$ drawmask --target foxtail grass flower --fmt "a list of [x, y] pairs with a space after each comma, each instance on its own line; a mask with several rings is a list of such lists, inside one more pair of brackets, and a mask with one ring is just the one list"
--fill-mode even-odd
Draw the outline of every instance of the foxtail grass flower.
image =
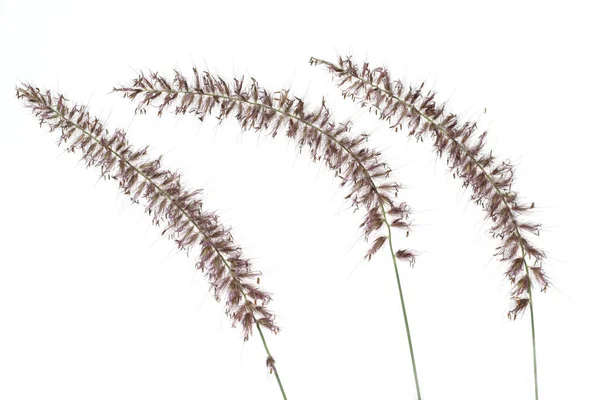
[[371, 244], [364, 258], [369, 259], [387, 243], [394, 263], [397, 285], [401, 299], [417, 390], [420, 395], [411, 340], [396, 260], [408, 261], [412, 266], [415, 256], [412, 251], [403, 249], [395, 250], [392, 243], [392, 228], [408, 231], [410, 227], [408, 220], [409, 212], [408, 205], [395, 201], [400, 185], [388, 179], [392, 170], [380, 159], [380, 153], [365, 146], [369, 135], [363, 134], [352, 137], [348, 134], [350, 129], [350, 121], [336, 124], [323, 100], [319, 108], [310, 110], [302, 98], [295, 97], [288, 89], [272, 93], [262, 87], [252, 77], [247, 84], [242, 77], [229, 83], [219, 76], [206, 72], [202, 74], [193, 68], [193, 77], [190, 81], [175, 69], [175, 77], [171, 80], [155, 72], [139, 75], [130, 86], [123, 86], [112, 89], [132, 100], [139, 99], [136, 112], [145, 113], [149, 105], [156, 106], [159, 116], [172, 105], [175, 114], [191, 113], [201, 120], [212, 113], [220, 120], [235, 118], [244, 130], [266, 131], [273, 137], [282, 132], [297, 143], [299, 151], [307, 147], [313, 162], [322, 162], [340, 178], [342, 187], [348, 188], [346, 198], [351, 200], [356, 209], [362, 208], [365, 213], [361, 227], [364, 238]]
[[[392, 227], [409, 230], [407, 204], [394, 201], [401, 186], [389, 180], [391, 170], [380, 158], [380, 153], [365, 146], [368, 136], [364, 134], [352, 138], [347, 134], [350, 129], [350, 121], [339, 123], [334, 122], [324, 100], [318, 110], [309, 110], [303, 100], [294, 96], [287, 90], [272, 93], [261, 87], [255, 79], [250, 78], [250, 85], [244, 84], [244, 78], [234, 80], [233, 84], [229, 84], [221, 77], [205, 72], [201, 74], [194, 68], [194, 78], [190, 82], [177, 69], [172, 81], [157, 73], [141, 74], [129, 88], [124, 86], [112, 89], [132, 100], [140, 98], [136, 112], [145, 113], [149, 105], [155, 105], [159, 116], [174, 103], [174, 114], [192, 113], [201, 120], [214, 111], [217, 119], [236, 118], [244, 130], [268, 131], [273, 138], [283, 130], [288, 138], [295, 140], [300, 151], [307, 147], [314, 162], [324, 162], [341, 180], [341, 186], [348, 187], [347, 199], [351, 199], [353, 206], [357, 208], [362, 207], [366, 213], [361, 226], [365, 239], [373, 239], [365, 258], [370, 259], [385, 244], [387, 236], [380, 234], [387, 214], [394, 219], [388, 221]], [[414, 253], [406, 251], [400, 257], [413, 263]]]
[[534, 365], [535, 394], [538, 399], [537, 369], [532, 291], [533, 281], [545, 292], [550, 282], [542, 268], [545, 253], [533, 245], [528, 235], [539, 235], [540, 225], [523, 220], [523, 216], [534, 207], [534, 203], [525, 204], [513, 189], [514, 167], [509, 161], [499, 161], [486, 146], [486, 132], [478, 134], [476, 122], [461, 122], [457, 115], [447, 111], [445, 104], [436, 104], [434, 91], [423, 92], [424, 84], [414, 87], [397, 80], [393, 80], [385, 67], [370, 68], [367, 62], [360, 67], [349, 56], [345, 59], [340, 57], [337, 64], [314, 58], [310, 60], [310, 65], [323, 65], [336, 78], [344, 98], [349, 98], [374, 112], [383, 120], [389, 122], [390, 128], [396, 131], [406, 126], [410, 136], [414, 136], [417, 141], [423, 141], [425, 136], [430, 136], [437, 155], [447, 159], [448, 166], [454, 176], [462, 179], [464, 187], [470, 187], [472, 191], [471, 199], [483, 208], [492, 224], [490, 232], [493, 237], [501, 239], [496, 254], [507, 266], [505, 275], [513, 286], [510, 294], [513, 304], [507, 315], [513, 320], [530, 307]]
[[197, 250], [199, 254], [196, 265], [206, 276], [217, 301], [224, 299], [226, 313], [234, 325], [241, 328], [244, 341], [248, 339], [256, 326], [267, 354], [267, 366], [271, 372], [275, 372], [282, 394], [286, 398], [275, 366], [275, 362], [267, 347], [262, 328], [277, 334], [280, 328], [274, 323], [275, 315], [266, 307], [271, 300], [271, 295], [260, 288], [257, 283], [261, 274], [253, 269], [250, 261], [243, 256], [241, 249], [235, 243], [230, 229], [221, 224], [216, 213], [202, 209], [201, 190], [189, 191], [182, 186], [180, 175], [161, 167], [161, 158], [150, 158], [147, 146], [136, 150], [128, 141], [124, 131], [117, 129], [111, 134], [97, 118], [90, 115], [86, 107], [79, 105], [69, 105], [64, 95], [54, 95], [49, 91], [44, 92], [31, 85], [23, 84], [16, 88], [16, 94], [39, 120], [40, 126], [46, 124], [51, 132], [60, 129], [61, 134], [57, 144], [65, 146], [68, 152], [80, 152], [85, 165], [99, 168], [102, 177], [118, 181], [121, 191], [135, 203], [142, 202], [154, 225], [165, 227], [162, 233], [175, 241], [179, 249], [188, 253]]

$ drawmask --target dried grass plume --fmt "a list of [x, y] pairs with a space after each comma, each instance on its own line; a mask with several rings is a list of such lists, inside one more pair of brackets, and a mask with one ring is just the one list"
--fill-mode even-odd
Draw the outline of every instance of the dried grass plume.
[[261, 273], [254, 270], [249, 260], [244, 257], [240, 247], [235, 244], [230, 229], [220, 223], [216, 213], [204, 210], [199, 190], [189, 191], [182, 186], [180, 175], [161, 167], [161, 158], [150, 158], [147, 147], [136, 149], [127, 141], [125, 133], [119, 129], [110, 134], [98, 119], [90, 115], [86, 107], [79, 105], [69, 105], [64, 95], [54, 95], [49, 91], [43, 92], [31, 85], [23, 84], [16, 89], [16, 95], [39, 119], [41, 125], [46, 124], [51, 132], [60, 129], [61, 133], [58, 144], [65, 146], [69, 152], [79, 152], [87, 167], [98, 167], [102, 177], [118, 181], [121, 191], [136, 203], [142, 201], [154, 224], [165, 227], [162, 234], [171, 237], [180, 249], [189, 253], [198, 249], [196, 267], [204, 272], [212, 288], [215, 298], [225, 300], [225, 311], [235, 326], [240, 326], [244, 340], [248, 340], [254, 327], [264, 327], [275, 334], [280, 330], [274, 321], [274, 314], [266, 307], [272, 296], [258, 287], [257, 280]]
[[[192, 79], [187, 79], [178, 71], [174, 70], [174, 78], [170, 80], [156, 72], [142, 73], [133, 82], [131, 86], [122, 86], [112, 89], [132, 100], [140, 98], [136, 111], [145, 113], [149, 105], [155, 105], [159, 115], [174, 104], [174, 114], [190, 113], [202, 120], [212, 112], [220, 120], [235, 118], [244, 130], [264, 130], [274, 137], [280, 132], [285, 132], [286, 136], [296, 142], [300, 152], [307, 147], [314, 162], [322, 162], [340, 178], [342, 187], [347, 188], [347, 199], [351, 199], [353, 206], [364, 209], [365, 215], [361, 227], [365, 239], [371, 242], [365, 258], [369, 259], [390, 239], [385, 227], [409, 230], [409, 210], [406, 204], [396, 200], [400, 185], [389, 179], [391, 170], [380, 158], [380, 153], [366, 146], [368, 136], [363, 134], [352, 137], [348, 134], [350, 130], [350, 120], [339, 124], [334, 121], [324, 100], [318, 108], [311, 110], [302, 99], [291, 94], [289, 90], [282, 90], [272, 93], [261, 86], [251, 77], [248, 84], [241, 78], [229, 83], [219, 76], [206, 72], [200, 73], [194, 67]], [[397, 250], [398, 259], [414, 262], [414, 252], [407, 250]]]

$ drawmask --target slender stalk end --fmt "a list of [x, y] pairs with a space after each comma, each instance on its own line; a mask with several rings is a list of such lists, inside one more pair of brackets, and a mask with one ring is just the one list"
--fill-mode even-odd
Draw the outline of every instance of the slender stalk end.
[[400, 280], [399, 272], [397, 262], [397, 260], [409, 260], [410, 264], [414, 265], [414, 255], [412, 252], [405, 250], [401, 250], [394, 252], [394, 249], [392, 241], [392, 226], [387, 221], [387, 216], [384, 210], [384, 217], [388, 232], [388, 240], [389, 248], [393, 263], [397, 287], [400, 299], [408, 345], [409, 347], [413, 372], [414, 379], [418, 400], [421, 400], [421, 395], [419, 382], [414, 351], [408, 318], [407, 314], [405, 301]]

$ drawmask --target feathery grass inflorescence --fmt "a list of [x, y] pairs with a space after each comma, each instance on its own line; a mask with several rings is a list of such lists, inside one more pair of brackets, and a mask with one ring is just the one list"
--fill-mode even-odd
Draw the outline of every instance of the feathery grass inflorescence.
[[179, 249], [187, 253], [199, 247], [199, 256], [195, 266], [207, 276], [216, 300], [225, 299], [225, 311], [234, 326], [241, 326], [244, 341], [248, 340], [255, 326], [259, 332], [267, 354], [267, 366], [270, 372], [275, 372], [282, 393], [285, 398], [274, 360], [268, 349], [261, 327], [277, 334], [279, 329], [275, 322], [273, 313], [267, 308], [272, 296], [258, 287], [257, 283], [260, 272], [253, 270], [250, 261], [244, 258], [240, 247], [235, 244], [230, 230], [220, 223], [216, 213], [204, 210], [200, 196], [201, 190], [189, 191], [183, 188], [179, 174], [161, 167], [161, 158], [150, 158], [147, 147], [135, 150], [128, 142], [124, 131], [117, 129], [111, 135], [98, 119], [90, 115], [86, 107], [79, 105], [68, 105], [68, 100], [62, 95], [53, 96], [49, 90], [44, 93], [32, 85], [24, 84], [16, 88], [16, 95], [39, 119], [40, 125], [47, 124], [51, 132], [60, 128], [61, 134], [58, 144], [64, 144], [69, 152], [80, 151], [87, 167], [99, 167], [103, 178], [118, 180], [121, 191], [136, 203], [143, 202], [147, 213], [152, 216], [153, 224], [166, 227], [162, 233], [175, 240]]
[[192, 113], [201, 120], [216, 109], [216, 116], [220, 121], [233, 116], [244, 130], [264, 130], [274, 137], [281, 131], [285, 131], [287, 137], [296, 141], [299, 151], [308, 146], [312, 160], [316, 162], [323, 161], [341, 180], [341, 186], [349, 188], [347, 196], [356, 209], [363, 208], [365, 216], [361, 226], [364, 239], [371, 242], [365, 258], [369, 259], [387, 243], [393, 260], [406, 328], [417, 389], [420, 398], [414, 355], [398, 271], [397, 260], [409, 261], [413, 265], [415, 254], [409, 250], [395, 250], [392, 243], [392, 227], [409, 231], [409, 211], [405, 202], [397, 203], [395, 199], [400, 188], [398, 184], [389, 180], [391, 170], [380, 158], [380, 153], [365, 146], [369, 135], [364, 134], [354, 137], [349, 137], [350, 121], [335, 123], [323, 99], [320, 108], [310, 111], [302, 98], [295, 97], [286, 89], [272, 93], [262, 87], [252, 77], [248, 86], [241, 77], [230, 84], [220, 77], [207, 72], [200, 74], [195, 67], [193, 80], [187, 80], [177, 69], [171, 81], [157, 73], [142, 74], [134, 80], [131, 87], [121, 86], [112, 90], [132, 99], [140, 98], [136, 111], [144, 113], [149, 105], [157, 106], [159, 116], [173, 104], [175, 114]]
[[[194, 80], [190, 82], [177, 70], [172, 82], [157, 73], [151, 72], [148, 77], [142, 73], [130, 87], [113, 88], [114, 92], [121, 92], [131, 100], [142, 97], [136, 111], [144, 113], [150, 104], [157, 105], [159, 117], [171, 104], [176, 103], [174, 114], [192, 113], [202, 120], [217, 107], [218, 111], [216, 118], [222, 121], [229, 117], [236, 117], [244, 130], [267, 130], [273, 137], [285, 129], [287, 137], [296, 141], [300, 150], [308, 145], [313, 162], [322, 161], [342, 179], [341, 186], [350, 185], [348, 196], [356, 208], [363, 207], [367, 212], [361, 227], [366, 240], [382, 229], [387, 213], [395, 219], [389, 223], [394, 228], [409, 229], [408, 208], [405, 203], [397, 204], [394, 200], [400, 187], [397, 183], [388, 180], [391, 170], [379, 159], [380, 153], [364, 146], [368, 137], [365, 133], [352, 139], [346, 134], [350, 128], [350, 122], [334, 123], [324, 100], [318, 110], [311, 112], [307, 110], [303, 100], [290, 94], [288, 90], [282, 90], [273, 94], [264, 89], [253, 78], [249, 86], [244, 84], [244, 79], [235, 79], [231, 86], [220, 77], [206, 72], [202, 75], [194, 68]], [[373, 239], [365, 258], [370, 259], [385, 243], [388, 237], [382, 234]], [[414, 253], [403, 250], [397, 257], [414, 262]]]
[[472, 200], [483, 208], [492, 223], [490, 232], [493, 237], [502, 240], [495, 255], [508, 264], [505, 275], [513, 285], [510, 295], [513, 303], [507, 317], [514, 319], [529, 307], [531, 316], [536, 399], [538, 394], [532, 291], [532, 276], [543, 292], [548, 288], [549, 281], [541, 266], [545, 253], [533, 245], [528, 238], [528, 234], [539, 235], [540, 224], [522, 221], [522, 216], [534, 207], [534, 203], [524, 204], [513, 189], [514, 166], [508, 161], [500, 161], [485, 149], [486, 131], [475, 137], [477, 126], [475, 122], [460, 122], [457, 116], [447, 111], [445, 104], [436, 104], [434, 91], [423, 92], [424, 83], [417, 87], [408, 86], [399, 80], [392, 80], [387, 69], [382, 67], [370, 69], [368, 63], [358, 66], [350, 57], [340, 58], [337, 64], [314, 58], [310, 60], [310, 65], [323, 65], [335, 76], [343, 95], [374, 111], [381, 119], [390, 122], [390, 129], [397, 131], [405, 124], [410, 135], [423, 142], [423, 136], [430, 135], [434, 142], [434, 147], [438, 156], [447, 158], [448, 165], [454, 176], [462, 179], [465, 187], [470, 187], [472, 191]]

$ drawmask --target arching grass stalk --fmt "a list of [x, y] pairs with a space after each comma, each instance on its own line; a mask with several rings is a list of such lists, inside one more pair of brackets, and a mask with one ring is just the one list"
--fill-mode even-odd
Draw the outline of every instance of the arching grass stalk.
[[249, 261], [243, 257], [240, 247], [235, 245], [231, 231], [220, 223], [217, 214], [203, 210], [200, 190], [190, 192], [182, 187], [179, 175], [161, 167], [160, 159], [151, 159], [147, 153], [148, 147], [134, 150], [127, 140], [124, 132], [118, 129], [111, 135], [97, 118], [91, 116], [85, 107], [79, 105], [69, 106], [63, 95], [53, 96], [50, 91], [43, 93], [36, 87], [24, 84], [16, 89], [16, 95], [39, 118], [40, 124], [46, 123], [51, 131], [61, 128], [60, 144], [65, 144], [69, 152], [80, 151], [87, 167], [94, 166], [100, 168], [102, 177], [117, 180], [123, 193], [131, 197], [133, 202], [144, 201], [146, 212], [153, 217], [153, 225], [167, 225], [163, 233], [174, 239], [180, 249], [188, 253], [196, 247], [201, 248], [196, 267], [205, 273], [217, 299], [225, 298], [225, 312], [231, 319], [234, 326], [241, 325], [244, 341], [248, 340], [254, 325], [258, 330], [267, 355], [267, 366], [276, 376], [283, 398], [287, 399], [273, 358], [267, 346], [262, 327], [276, 334], [280, 331], [274, 321], [275, 316], [265, 307], [271, 300], [271, 295], [261, 290], [257, 285], [260, 273], [253, 270]]
[[[519, 201], [516, 193], [512, 190], [514, 167], [509, 161], [498, 162], [491, 152], [484, 151], [486, 131], [474, 142], [472, 137], [476, 130], [476, 123], [468, 122], [460, 123], [457, 116], [446, 112], [445, 105], [438, 105], [434, 100], [435, 92], [422, 93], [423, 83], [418, 88], [407, 86], [399, 80], [392, 81], [388, 71], [382, 67], [371, 69], [366, 62], [359, 68], [350, 57], [344, 59], [340, 57], [337, 64], [315, 58], [310, 59], [311, 65], [323, 65], [336, 77], [344, 97], [348, 97], [375, 112], [381, 119], [390, 122], [390, 129], [399, 130], [405, 122], [410, 130], [410, 135], [421, 141], [425, 135], [431, 136], [438, 156], [445, 156], [451, 171], [463, 180], [464, 186], [472, 189], [472, 201], [482, 206], [488, 217], [493, 223], [490, 231], [493, 237], [502, 239], [496, 255], [509, 264], [505, 274], [514, 286], [510, 294], [514, 303], [507, 316], [513, 320], [529, 306], [531, 319], [535, 396], [538, 400], [537, 362], [531, 274], [544, 292], [550, 283], [541, 266], [545, 253], [533, 246], [525, 236], [525, 231], [539, 236], [539, 224], [519, 221], [519, 216], [534, 208], [534, 203], [527, 205]], [[529, 264], [533, 259], [533, 266]]]
[[[303, 99], [293, 96], [287, 89], [272, 93], [263, 88], [252, 77], [248, 86], [241, 77], [230, 84], [220, 77], [206, 72], [201, 75], [194, 69], [194, 79], [189, 81], [176, 69], [174, 78], [170, 80], [157, 73], [142, 74], [134, 80], [132, 86], [123, 86], [112, 89], [133, 100], [139, 98], [139, 103], [136, 111], [144, 113], [149, 105], [157, 106], [159, 116], [173, 104], [175, 114], [191, 113], [202, 120], [216, 110], [216, 116], [220, 121], [233, 116], [244, 130], [264, 130], [274, 137], [281, 131], [285, 131], [287, 137], [296, 141], [299, 151], [307, 147], [314, 162], [321, 161], [341, 179], [341, 186], [349, 188], [346, 198], [350, 198], [356, 209], [362, 208], [366, 214], [361, 226], [365, 240], [372, 241], [365, 258], [370, 259], [387, 241], [391, 245], [391, 227], [409, 231], [408, 208], [405, 203], [396, 203], [395, 199], [401, 186], [389, 180], [390, 168], [379, 159], [380, 153], [365, 146], [368, 136], [364, 134], [352, 138], [347, 135], [351, 122], [336, 123], [331, 116], [324, 99], [319, 109], [308, 111]], [[420, 397], [414, 354], [400, 281], [397, 279], [417, 390]], [[395, 250], [391, 247], [396, 276], [399, 278], [396, 259], [414, 263], [414, 253], [408, 250]]]

